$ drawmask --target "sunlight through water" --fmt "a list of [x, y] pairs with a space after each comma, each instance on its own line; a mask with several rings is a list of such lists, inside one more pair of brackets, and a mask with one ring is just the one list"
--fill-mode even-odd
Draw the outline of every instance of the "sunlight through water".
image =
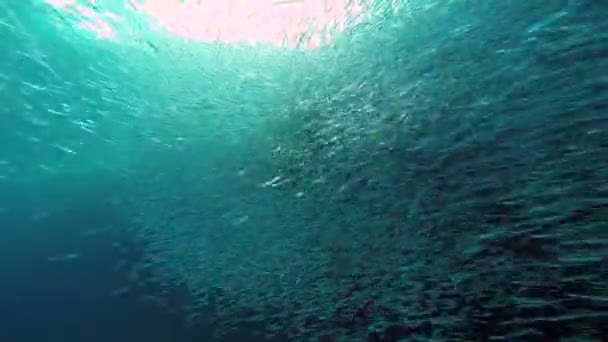
[[177, 37], [188, 40], [235, 43], [241, 42], [252, 43], [265, 42], [280, 46], [315, 48], [331, 43], [331, 35], [342, 31], [350, 24], [356, 24], [358, 18], [362, 13], [366, 1], [338, 0], [207, 0], [190, 1], [170, 0], [153, 0], [131, 1], [119, 8], [109, 2], [94, 0], [46, 0], [47, 3], [67, 14], [78, 18], [76, 26], [93, 32], [100, 39], [121, 39], [121, 30], [118, 28], [131, 23], [134, 13], [137, 18], [145, 17], [148, 25], [148, 29], [167, 32]]

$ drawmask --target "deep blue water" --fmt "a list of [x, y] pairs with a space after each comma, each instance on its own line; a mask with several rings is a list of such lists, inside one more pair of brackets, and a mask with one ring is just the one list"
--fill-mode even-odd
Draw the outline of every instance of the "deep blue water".
[[[13, 213], [2, 218], [2, 256], [0, 305], [0, 340], [17, 342], [22, 341], [193, 341], [196, 334], [183, 328], [178, 315], [169, 313], [156, 307], [142, 305], [134, 295], [112, 296], [112, 290], [125, 284], [123, 275], [112, 272], [112, 266], [125, 257], [113, 249], [107, 235], [89, 239], [83, 238], [80, 229], [73, 224], [83, 224], [88, 219], [74, 217], [78, 213], [69, 213], [64, 216], [53, 215], [32, 223], [28, 215]], [[76, 245], [80, 258], [61, 262], [49, 262], [48, 256], [72, 253]], [[87, 222], [93, 230], [97, 222]]]
[[[146, 69], [128, 63], [140, 55], [176, 68], [171, 43], [153, 54], [123, 54], [58, 33], [28, 6], [1, 6], [0, 52], [0, 342], [191, 341], [255, 341], [253, 325], [220, 339], [212, 334], [223, 327], [203, 308], [195, 324], [187, 324], [185, 308], [194, 301], [184, 283], [207, 295], [207, 308], [237, 301], [242, 315], [221, 317], [230, 323], [252, 320], [327, 337], [332, 342], [340, 336], [369, 341], [398, 341], [398, 336], [445, 341], [561, 341], [608, 341], [608, 185], [608, 61], [607, 8], [601, 2], [554, 0], [544, 3], [463, 1], [427, 17], [420, 15], [420, 26], [390, 21], [367, 33], [368, 43], [335, 52], [346, 59], [330, 68], [301, 68], [302, 83], [287, 81], [288, 90], [247, 83], [254, 67], [243, 77], [224, 62], [206, 64], [192, 77], [188, 55], [178, 73], [167, 67], [166, 99], [157, 93], [162, 67]], [[280, 113], [286, 108], [295, 121], [267, 134], [249, 127], [257, 115]], [[218, 291], [235, 284], [226, 274], [235, 271], [247, 292]], [[161, 282], [142, 272], [132, 273], [132, 267], [157, 266]], [[131, 233], [152, 234], [143, 240]], [[144, 255], [157, 263], [141, 262]], [[281, 251], [265, 258], [267, 250]]]
[[[130, 264], [137, 260], [138, 252], [130, 237], [120, 231], [121, 220], [111, 216], [103, 202], [84, 203], [82, 207], [41, 217], [32, 216], [32, 210], [39, 200], [52, 200], [44, 195], [42, 189], [35, 199], [11, 198], [10, 210], [0, 216], [2, 227], [0, 231], [0, 261], [0, 341], [21, 342], [73, 342], [138, 341], [157, 342], [206, 341], [212, 339], [212, 326], [185, 324], [185, 314], [179, 311], [180, 295], [175, 293], [166, 293], [152, 283], [145, 287], [118, 294], [125, 286], [129, 286], [127, 278]], [[141, 302], [140, 297], [151, 296], [164, 299], [168, 304], [163, 306]], [[237, 333], [220, 341], [254, 341], [253, 337]], [[77, 252], [78, 258], [60, 261], [49, 261], [49, 257], [70, 255]], [[90, 235], [82, 232], [96, 232], [101, 232]], [[114, 229], [108, 229], [109, 225], [114, 225]]]

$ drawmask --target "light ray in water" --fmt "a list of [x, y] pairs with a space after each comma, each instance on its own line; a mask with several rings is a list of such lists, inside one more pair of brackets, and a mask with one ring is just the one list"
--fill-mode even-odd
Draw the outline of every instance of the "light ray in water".
[[[119, 39], [139, 24], [127, 21], [135, 10], [136, 17], [143, 15], [148, 19], [148, 29], [153, 30], [162, 29], [178, 37], [190, 40], [252, 43], [267, 42], [277, 45], [302, 46], [314, 48], [331, 41], [329, 31], [338, 32], [344, 30], [347, 21], [351, 21], [362, 13], [362, 6], [346, 0], [260, 0], [250, 1], [234, 0], [224, 1], [218, 0], [208, 1], [148, 0], [137, 2], [131, 1], [129, 6], [111, 11], [100, 9], [105, 5], [103, 1], [89, 1], [84, 3], [73, 0], [46, 0], [47, 3], [64, 12], [79, 18], [77, 27], [93, 32], [97, 37], [105, 39]], [[307, 37], [308, 41], [303, 43], [303, 37]], [[126, 29], [121, 28], [127, 23]]]

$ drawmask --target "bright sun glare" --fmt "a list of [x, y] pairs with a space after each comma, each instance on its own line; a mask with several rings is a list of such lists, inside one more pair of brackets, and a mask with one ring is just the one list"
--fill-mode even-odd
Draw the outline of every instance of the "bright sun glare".
[[[357, 0], [168, 0], [144, 0], [136, 1], [130, 0], [126, 9], [148, 17], [151, 28], [161, 28], [168, 32], [181, 38], [194, 40], [253, 43], [263, 41], [279, 45], [297, 46], [304, 39], [304, 47], [313, 48], [321, 46], [325, 36], [325, 42], [329, 43], [328, 33], [343, 31], [347, 22], [353, 22], [363, 11]], [[101, 9], [105, 0], [45, 0], [51, 5], [63, 11], [84, 19], [78, 27], [92, 31], [101, 39], [121, 39], [116, 25], [128, 19], [116, 12]]]

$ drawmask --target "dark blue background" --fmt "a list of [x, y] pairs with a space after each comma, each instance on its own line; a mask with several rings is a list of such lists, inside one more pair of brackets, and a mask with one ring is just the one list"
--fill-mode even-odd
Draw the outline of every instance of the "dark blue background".
[[[77, 342], [138, 341], [153, 342], [212, 341], [211, 327], [202, 325], [186, 326], [184, 322], [185, 314], [177, 310], [181, 300], [178, 293], [163, 294], [152, 282], [147, 288], [137, 288], [127, 282], [128, 266], [116, 272], [116, 266], [121, 260], [133, 263], [138, 260], [137, 248], [124, 230], [125, 222], [112, 214], [103, 203], [92, 202], [78, 207], [34, 219], [36, 210], [46, 200], [39, 196], [26, 201], [12, 200], [8, 211], [0, 214], [0, 342], [27, 342], [46, 341]], [[172, 304], [168, 307], [143, 303], [138, 299], [144, 295], [160, 297]], [[72, 260], [50, 262], [49, 257], [65, 255], [77, 251], [80, 257]], [[252, 337], [241, 332], [221, 341], [253, 341]], [[130, 291], [125, 295], [113, 296], [112, 291], [130, 284]], [[82, 235], [82, 232], [100, 229], [101, 233], [94, 235]], [[123, 248], [116, 248], [116, 242], [120, 243]], [[115, 228], [108, 230], [109, 225]]]

